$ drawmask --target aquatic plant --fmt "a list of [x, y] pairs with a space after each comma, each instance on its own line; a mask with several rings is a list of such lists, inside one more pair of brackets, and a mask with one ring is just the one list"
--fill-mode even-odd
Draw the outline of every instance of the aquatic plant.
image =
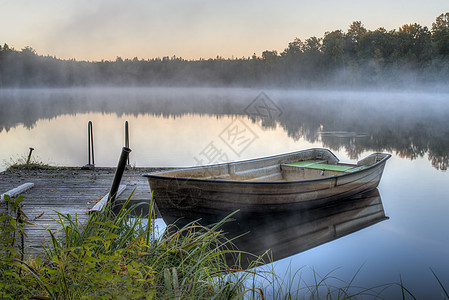
[[[61, 228], [59, 233], [49, 230], [50, 239], [43, 247], [39, 255], [29, 258], [23, 257], [24, 224], [30, 224], [21, 208], [23, 197], [12, 199], [7, 196], [1, 205], [9, 208], [0, 212], [0, 299], [34, 298], [47, 299], [123, 299], [316, 299], [381, 298], [384, 291], [392, 286], [399, 286], [403, 299], [414, 296], [401, 282], [366, 288], [353, 285], [361, 267], [349, 281], [340, 280], [332, 271], [322, 276], [312, 269], [313, 280], [309, 283], [302, 279], [304, 269], [294, 270], [290, 269], [284, 278], [275, 273], [272, 263], [263, 268], [257, 267], [264, 263], [263, 258], [270, 262], [269, 252], [260, 257], [256, 257], [253, 263], [245, 268], [240, 267], [240, 259], [244, 253], [235, 248], [232, 240], [227, 238], [221, 229], [224, 223], [229, 221], [229, 216], [216, 224], [203, 226], [193, 222], [181, 228], [176, 228], [171, 225], [159, 236], [155, 236], [154, 205], [150, 200], [150, 214], [146, 217], [140, 216], [132, 217], [132, 212], [142, 204], [138, 204], [126, 208], [133, 194], [116, 214], [109, 203], [100, 212], [91, 214], [86, 224], [82, 224], [76, 216], [58, 213], [56, 219]], [[447, 298], [448, 293], [434, 271], [431, 270]]]
[[[77, 217], [58, 213], [56, 220], [61, 227], [61, 240], [57, 234], [49, 230], [50, 240], [43, 248], [41, 255], [31, 259], [2, 260], [2, 266], [16, 265], [15, 277], [5, 279], [6, 283], [17, 288], [11, 295], [11, 299], [19, 294], [57, 299], [103, 298], [158, 299], [188, 299], [192, 298], [203, 299], [229, 299], [238, 295], [243, 287], [241, 279], [245, 277], [245, 272], [235, 277], [236, 270], [228, 268], [224, 256], [230, 252], [239, 254], [237, 250], [228, 249], [227, 241], [218, 229], [220, 224], [210, 227], [191, 224], [170, 235], [163, 235], [157, 238], [153, 234], [154, 229], [152, 216], [154, 213], [152, 201], [149, 218], [138, 217], [130, 219], [130, 214], [139, 204], [126, 208], [131, 196], [116, 215], [114, 214], [110, 204], [106, 205], [101, 212], [92, 214], [84, 226]], [[19, 284], [26, 278], [20, 275], [21, 269], [26, 271], [27, 288]]]

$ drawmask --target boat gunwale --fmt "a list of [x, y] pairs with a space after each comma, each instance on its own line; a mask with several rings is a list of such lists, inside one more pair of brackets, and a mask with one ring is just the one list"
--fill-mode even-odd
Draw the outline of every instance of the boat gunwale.
[[187, 170], [202, 169], [244, 163], [274, 158], [279, 157], [292, 155], [306, 151], [317, 150], [326, 150], [339, 161], [341, 161], [330, 150], [323, 148], [313, 148], [309, 149], [288, 153], [240, 161], [210, 165], [190, 167], [173, 169], [168, 171], [167, 170], [154, 172], [148, 174], [144, 174], [143, 176], [149, 178], [168, 180], [172, 180], [174, 179], [188, 181], [210, 183], [246, 184], [294, 184], [310, 182], [323, 181], [331, 179], [339, 178], [365, 172], [378, 166], [385, 163], [392, 155], [387, 153], [375, 152], [363, 158], [378, 154], [385, 155], [381, 160], [365, 168], [352, 172], [330, 176], [322, 178], [307, 179], [301, 180], [279, 181], [248, 181], [242, 180], [214, 179], [182, 177], [166, 176], [156, 175], [171, 172], [183, 171]]

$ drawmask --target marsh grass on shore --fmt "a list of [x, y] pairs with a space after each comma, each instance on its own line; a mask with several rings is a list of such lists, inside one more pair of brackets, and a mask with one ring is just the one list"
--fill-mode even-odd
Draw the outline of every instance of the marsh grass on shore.
[[8, 170], [14, 170], [18, 169], [29, 170], [34, 170], [41, 169], [50, 170], [60, 168], [43, 162], [36, 156], [32, 156], [28, 157], [27, 155], [23, 155], [15, 158], [11, 157], [9, 161], [5, 160], [3, 160], [3, 164], [6, 168]]
[[[414, 299], [413, 295], [401, 282], [369, 288], [359, 287], [354, 284], [360, 268], [348, 282], [335, 277], [333, 271], [321, 276], [312, 269], [313, 281], [309, 282], [302, 278], [304, 269], [295, 270], [289, 269], [284, 277], [277, 275], [271, 263], [259, 268], [264, 262], [262, 257], [254, 257], [254, 262], [245, 268], [240, 267], [240, 260], [244, 253], [235, 248], [232, 239], [228, 239], [220, 229], [230, 216], [218, 223], [208, 226], [191, 223], [180, 229], [169, 227], [161, 236], [155, 234], [153, 201], [150, 202], [150, 215], [130, 218], [132, 212], [139, 204], [126, 209], [127, 203], [115, 214], [110, 205], [106, 205], [101, 212], [90, 215], [87, 224], [81, 224], [76, 216], [58, 213], [57, 222], [61, 225], [60, 234], [49, 231], [51, 239], [43, 246], [42, 253], [33, 257], [24, 257], [19, 242], [21, 237], [26, 238], [23, 229], [25, 225], [32, 226], [21, 209], [23, 197], [13, 199], [6, 197], [2, 204], [8, 204], [10, 213], [0, 212], [1, 237], [0, 250], [0, 299], [211, 299], [277, 299], [281, 300], [304, 299], [381, 299], [384, 290], [399, 286], [402, 299]], [[443, 284], [432, 270], [446, 298], [448, 294]], [[266, 262], [270, 261], [267, 251]]]
[[[115, 215], [111, 208], [108, 204], [100, 213], [92, 214], [85, 225], [81, 224], [76, 216], [58, 214], [57, 222], [61, 225], [61, 239], [54, 233], [50, 231], [51, 240], [43, 247], [43, 252], [35, 258], [21, 259], [19, 250], [8, 244], [2, 249], [10, 253], [1, 263], [1, 269], [10, 271], [1, 274], [2, 290], [0, 298], [27, 298], [37, 296], [53, 299], [110, 299], [227, 299], [240, 298], [245, 294], [244, 279], [251, 273], [241, 269], [232, 269], [227, 266], [225, 255], [232, 254], [238, 256], [240, 252], [232, 248], [232, 243], [223, 236], [219, 229], [223, 221], [210, 227], [191, 224], [169, 235], [165, 234], [155, 239], [153, 232], [151, 213], [148, 218], [140, 217], [129, 219], [130, 212], [138, 205], [133, 206], [128, 209], [123, 208]], [[10, 224], [8, 233], [23, 234], [23, 227], [13, 227], [24, 220], [23, 214], [20, 221], [4, 220]]]

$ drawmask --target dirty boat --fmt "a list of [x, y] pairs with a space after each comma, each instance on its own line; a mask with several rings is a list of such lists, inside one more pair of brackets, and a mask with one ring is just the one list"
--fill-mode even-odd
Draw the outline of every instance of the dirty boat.
[[230, 163], [162, 171], [144, 175], [148, 180], [156, 204], [164, 220], [168, 224], [175, 223], [178, 219], [193, 220], [204, 217], [208, 219], [214, 217], [218, 220], [238, 210], [242, 214], [273, 213], [308, 207], [314, 207], [332, 203], [375, 189], [379, 184], [386, 162], [391, 156], [390, 154], [376, 153], [370, 155], [354, 164], [340, 163], [338, 158], [328, 149], [315, 148], [279, 155]]

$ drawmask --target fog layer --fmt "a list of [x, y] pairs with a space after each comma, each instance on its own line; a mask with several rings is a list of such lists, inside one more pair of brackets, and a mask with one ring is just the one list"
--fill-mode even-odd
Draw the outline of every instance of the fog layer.
[[[448, 93], [412, 93], [333, 91], [326, 92], [293, 90], [289, 91], [244, 89], [145, 88], [123, 89], [116, 88], [102, 89], [85, 89], [56, 89], [4, 90], [0, 91], [0, 132], [9, 130], [21, 124], [31, 129], [39, 119], [51, 119], [61, 115], [75, 115], [79, 113], [111, 113], [119, 115], [181, 117], [186, 115], [231, 116], [243, 116], [267, 129], [279, 126], [294, 140], [305, 139], [310, 142], [322, 141], [325, 146], [335, 150], [344, 148], [350, 157], [355, 159], [364, 151], [382, 151], [397, 152], [401, 156], [412, 159], [427, 155], [433, 166], [446, 171], [449, 158], [449, 112]], [[271, 115], [264, 113], [271, 107]], [[253, 109], [258, 106], [258, 113]]]

